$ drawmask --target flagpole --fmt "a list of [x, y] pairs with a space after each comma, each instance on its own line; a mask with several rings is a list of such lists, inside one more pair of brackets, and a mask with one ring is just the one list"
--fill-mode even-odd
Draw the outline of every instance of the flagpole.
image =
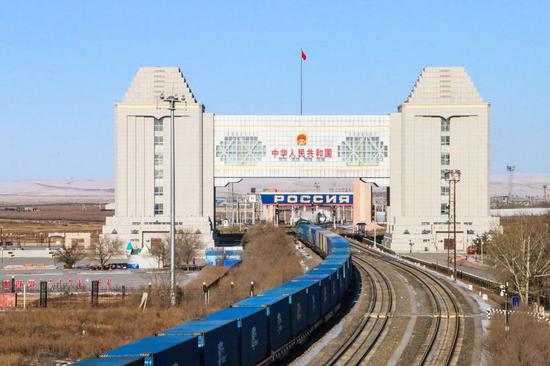
[[303, 109], [303, 75], [302, 71], [303, 65], [303, 59], [302, 54], [303, 50], [301, 50], [300, 55], [300, 115], [302, 115]]

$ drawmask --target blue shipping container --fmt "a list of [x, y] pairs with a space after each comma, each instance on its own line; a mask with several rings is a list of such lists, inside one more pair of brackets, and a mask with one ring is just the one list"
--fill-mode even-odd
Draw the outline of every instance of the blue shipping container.
[[321, 270], [336, 270], [338, 273], [338, 299], [341, 299], [347, 287], [346, 275], [347, 273], [345, 269], [345, 263], [332, 264], [324, 263], [317, 266], [316, 269]]
[[309, 273], [296, 277], [295, 280], [312, 280], [319, 281], [320, 285], [319, 297], [320, 299], [320, 316], [326, 315], [332, 308], [331, 290], [332, 286], [331, 283], [332, 279], [330, 274], [313, 274]]
[[144, 357], [117, 357], [115, 358], [95, 358], [85, 359], [71, 364], [71, 366], [132, 366], [144, 366]]
[[308, 299], [307, 310], [308, 326], [312, 326], [314, 324], [320, 319], [321, 315], [321, 302], [320, 298], [321, 290], [321, 284], [320, 280], [315, 279], [307, 280], [296, 280], [296, 279], [286, 283], [289, 286], [306, 287], [307, 299]]
[[192, 335], [198, 337], [198, 343], [201, 354], [203, 360], [202, 364], [207, 366], [234, 365], [238, 364], [239, 353], [238, 348], [238, 325], [236, 320], [231, 319], [229, 320], [194, 320], [166, 330], [163, 335]]
[[239, 260], [225, 259], [223, 262], [223, 266], [226, 267], [231, 267], [239, 264], [242, 262]]
[[307, 313], [307, 305], [308, 301], [307, 294], [307, 287], [302, 287], [290, 286], [286, 283], [271, 289], [259, 296], [281, 295], [285, 295], [289, 296], [289, 300], [291, 312], [291, 335], [296, 336], [306, 329], [308, 324]]
[[291, 337], [290, 306], [288, 296], [280, 295], [282, 296], [277, 295], [273, 296], [253, 296], [232, 305], [232, 307], [265, 307], [268, 318], [269, 330], [269, 344], [272, 351], [277, 350], [289, 341]]
[[351, 248], [333, 248], [330, 253], [330, 255], [344, 255], [351, 256], [352, 252]]
[[199, 355], [197, 341], [197, 337], [171, 337], [160, 336], [156, 337], [151, 337], [143, 338], [131, 343], [105, 353], [99, 357], [110, 358], [136, 356], [144, 356], [144, 365], [149, 366], [157, 366], [177, 364], [180, 365], [199, 365]]
[[268, 354], [268, 319], [266, 309], [261, 307], [253, 308], [227, 308], [206, 316], [202, 320], [219, 320], [236, 319], [238, 323], [240, 344], [240, 365], [254, 365], [265, 359]]
[[330, 282], [330, 287], [331, 309], [339, 302], [339, 280], [338, 271], [329, 268], [321, 269], [317, 267], [305, 273], [311, 275], [329, 275], [331, 279]]

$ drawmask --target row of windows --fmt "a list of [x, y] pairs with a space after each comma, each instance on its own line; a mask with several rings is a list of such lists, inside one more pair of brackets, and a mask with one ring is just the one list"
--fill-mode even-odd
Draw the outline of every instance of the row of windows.
[[163, 163], [163, 153], [161, 152], [155, 152], [154, 159], [154, 165], [162, 165]]
[[154, 208], [154, 214], [157, 215], [163, 215], [163, 203], [155, 203]]
[[450, 130], [450, 121], [448, 119], [442, 118], [441, 119], [441, 132], [449, 132]]
[[447, 152], [442, 152], [441, 155], [441, 165], [450, 165], [450, 154]]
[[154, 130], [155, 132], [159, 132], [163, 131], [163, 120], [155, 119], [154, 122]]
[[161, 186], [155, 186], [154, 191], [155, 196], [163, 196], [163, 187]]
[[154, 136], [154, 145], [158, 146], [162, 146], [163, 144], [163, 136]]
[[441, 136], [441, 145], [444, 146], [449, 146], [450, 144], [450, 136]]

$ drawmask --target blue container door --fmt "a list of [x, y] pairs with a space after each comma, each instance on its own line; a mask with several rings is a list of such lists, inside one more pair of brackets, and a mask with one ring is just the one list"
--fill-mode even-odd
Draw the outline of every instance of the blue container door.
[[338, 271], [334, 272], [333, 270], [329, 269], [324, 270], [322, 269], [315, 269], [307, 273], [315, 274], [330, 275], [330, 283], [329, 287], [330, 297], [330, 308], [332, 309], [339, 301], [339, 282]]
[[321, 299], [320, 297], [322, 284], [318, 283], [313, 283], [308, 289], [308, 295], [307, 293], [308, 301], [308, 325], [311, 326], [317, 322], [320, 318], [321, 314]]
[[308, 305], [308, 301], [307, 294], [305, 289], [301, 290], [302, 291], [297, 292], [292, 295], [291, 312], [291, 318], [292, 336], [296, 336], [306, 329], [308, 324], [307, 313]]
[[274, 304], [269, 307], [269, 328], [271, 350], [276, 351], [289, 341], [291, 337], [290, 309], [290, 305], [287, 298], [284, 299]]
[[204, 334], [204, 340], [203, 355], [204, 365], [209, 366], [223, 366], [238, 365], [239, 359], [238, 328], [232, 324], [212, 330]]
[[324, 316], [330, 311], [332, 307], [331, 290], [331, 280], [330, 276], [325, 275], [321, 274], [315, 274], [311, 271], [299, 277], [299, 279], [315, 279], [320, 280], [319, 294], [320, 306], [320, 316]]
[[263, 311], [248, 317], [241, 320], [240, 336], [241, 342], [241, 365], [245, 366], [254, 365], [265, 359], [268, 355], [268, 320], [265, 308]]

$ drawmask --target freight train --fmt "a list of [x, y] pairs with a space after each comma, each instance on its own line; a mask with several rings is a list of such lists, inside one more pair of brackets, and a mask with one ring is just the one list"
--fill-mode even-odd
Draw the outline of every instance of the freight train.
[[243, 365], [267, 364], [283, 355], [294, 345], [313, 331], [330, 318], [339, 306], [344, 295], [351, 286], [352, 277], [351, 254], [349, 243], [346, 239], [322, 227], [301, 222], [298, 227], [297, 236], [325, 259], [317, 266], [292, 280], [258, 295], [247, 298], [234, 304], [230, 307], [205, 316], [198, 320], [190, 321], [164, 331], [157, 336], [144, 338], [105, 353], [96, 358], [85, 359], [72, 364], [78, 366], [130, 366]]

